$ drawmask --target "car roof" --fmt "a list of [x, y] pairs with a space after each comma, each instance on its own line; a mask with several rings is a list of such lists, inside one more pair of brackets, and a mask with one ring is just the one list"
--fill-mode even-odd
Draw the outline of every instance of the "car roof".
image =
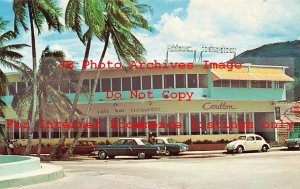
[[257, 136], [262, 137], [256, 134], [242, 134], [239, 136], [247, 136], [245, 137], [250, 136]]
[[119, 138], [119, 140], [124, 140], [128, 139], [137, 140], [146, 139], [144, 138]]

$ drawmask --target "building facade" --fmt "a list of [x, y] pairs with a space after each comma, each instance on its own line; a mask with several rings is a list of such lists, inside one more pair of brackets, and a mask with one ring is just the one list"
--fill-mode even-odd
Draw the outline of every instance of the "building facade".
[[[285, 74], [285, 67], [275, 66], [262, 66], [247, 64], [243, 64], [241, 68], [232, 70], [207, 68], [202, 65], [195, 65], [192, 69], [181, 69], [177, 68], [165, 69], [147, 69], [125, 70], [107, 69], [103, 70], [99, 79], [93, 104], [87, 121], [95, 123], [102, 123], [97, 126], [89, 127], [84, 130], [83, 137], [92, 138], [103, 138], [141, 136], [148, 136], [150, 130], [158, 136], [197, 136], [228, 135], [250, 133], [256, 133], [261, 135], [269, 141], [278, 141], [277, 128], [274, 128], [275, 116], [274, 110], [277, 101], [282, 101], [286, 99], [285, 84], [294, 80]], [[18, 118], [16, 114], [10, 105], [14, 95], [23, 88], [27, 87], [27, 83], [20, 80], [18, 73], [9, 73], [7, 76], [10, 84], [7, 90], [8, 94], [4, 99], [8, 106], [5, 111], [6, 119], [25, 120], [27, 118]], [[7, 131], [8, 136], [13, 139], [22, 139], [27, 137], [27, 128], [10, 127]], [[43, 128], [43, 138], [51, 139], [60, 137], [64, 128], [50, 128]], [[83, 84], [87, 93], [92, 89], [95, 70], [87, 70]], [[88, 95], [81, 95], [78, 108], [84, 112], [88, 101]], [[68, 95], [71, 101], [74, 97], [75, 91], [67, 87], [55, 86], [60, 90]], [[74, 137], [78, 130], [78, 124], [67, 133], [69, 138]], [[37, 138], [37, 131], [33, 136]]]

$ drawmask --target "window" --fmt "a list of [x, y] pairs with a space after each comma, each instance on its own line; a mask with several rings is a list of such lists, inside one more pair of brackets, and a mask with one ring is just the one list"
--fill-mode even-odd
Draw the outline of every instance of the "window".
[[209, 87], [207, 86], [208, 82], [207, 79], [207, 75], [205, 74], [199, 74], [199, 88], [205, 88]]
[[105, 78], [101, 80], [102, 90], [102, 92], [106, 92], [107, 90], [111, 90], [111, 79], [109, 78]]
[[257, 139], [255, 140], [262, 140], [262, 138], [258, 136], [254, 137]]
[[8, 87], [9, 95], [15, 95], [16, 93], [16, 83], [14, 82], [12, 83], [10, 83]]
[[251, 87], [254, 88], [259, 88], [259, 82], [257, 81], [251, 81]]
[[140, 90], [141, 88], [141, 82], [140, 77], [132, 77], [132, 90]]
[[153, 89], [162, 89], [162, 76], [160, 75], [154, 75], [153, 78]]
[[89, 92], [90, 87], [89, 86], [89, 79], [84, 79], [83, 82], [82, 87], [83, 85], [82, 92], [86, 92], [84, 93]]
[[125, 77], [123, 78], [122, 79], [122, 91], [130, 91], [131, 89], [131, 78], [129, 77]]
[[60, 84], [60, 91], [64, 93], [69, 93], [69, 80], [62, 80]]
[[70, 93], [75, 93], [76, 92], [76, 88], [77, 86], [78, 80], [71, 80], [69, 85]]
[[240, 88], [247, 88], [247, 81], [245, 80], [240, 80], [239, 83]]
[[164, 75], [164, 88], [174, 88], [174, 75]]
[[164, 144], [164, 141], [161, 139], [156, 139], [156, 143], [159, 144]]
[[259, 88], [266, 88], [266, 81], [259, 81]]
[[186, 75], [184, 74], [176, 74], [176, 88], [186, 88]]
[[24, 91], [26, 88], [26, 83], [24, 82], [18, 82], [17, 85], [17, 91], [18, 93]]
[[267, 85], [266, 83], [266, 88], [272, 88], [272, 81], [266, 81]]
[[221, 80], [217, 80], [213, 82], [213, 86], [216, 87], [221, 87], [221, 82], [222, 84]]
[[222, 87], [230, 87], [230, 80], [222, 80]]
[[115, 91], [121, 91], [121, 78], [112, 78], [112, 90]]
[[231, 80], [231, 88], [239, 88], [240, 86], [239, 85], [239, 81], [237, 80]]
[[102, 80], [98, 79], [98, 83], [96, 87], [96, 92], [100, 92], [100, 88], [101, 82], [100, 81]]
[[188, 88], [197, 88], [197, 74], [188, 74]]
[[142, 76], [142, 88], [143, 90], [147, 89], [151, 89], [151, 76]]
[[247, 137], [247, 141], [254, 141], [254, 137]]

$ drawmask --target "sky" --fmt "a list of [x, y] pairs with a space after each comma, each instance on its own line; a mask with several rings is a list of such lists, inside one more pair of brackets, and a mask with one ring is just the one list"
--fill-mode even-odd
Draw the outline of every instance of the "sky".
[[[166, 58], [167, 45], [174, 44], [185, 45], [189, 45], [199, 53], [203, 45], [207, 45], [219, 47], [226, 46], [224, 47], [236, 48], [238, 54], [246, 50], [257, 48], [265, 44], [296, 40], [300, 39], [300, 26], [299, 22], [300, 14], [300, 0], [201, 0], [141, 0], [140, 2], [150, 4], [153, 8], [153, 13], [147, 16], [151, 25], [155, 28], [152, 33], [138, 30], [133, 32], [144, 45], [147, 51], [146, 61], [151, 61], [155, 60], [163, 62]], [[45, 23], [41, 36], [37, 36], [37, 54], [39, 58], [42, 51], [48, 44], [52, 50], [64, 50], [66, 54], [66, 59], [81, 62], [84, 54], [85, 47], [79, 40], [74, 32], [66, 30], [60, 34], [54, 31], [48, 31]], [[11, 22], [6, 29], [13, 30], [13, 20], [14, 16], [12, 8], [12, 4], [13, 0], [0, 0], [0, 16]], [[92, 60], [98, 62], [104, 44], [99, 41], [95, 38], [92, 42], [90, 58]], [[202, 58], [211, 61], [223, 62], [233, 57], [231, 54], [204, 53]], [[169, 61], [189, 61], [193, 60], [193, 53], [170, 53]], [[30, 44], [30, 33], [22, 31], [17, 39], [13, 42]], [[31, 48], [25, 48], [19, 51], [24, 55], [23, 61], [31, 66]], [[112, 46], [110, 46], [105, 58], [105, 60], [117, 61], [116, 55]], [[57, 2], [64, 12], [68, 1], [66, 0], [57, 0]], [[65, 16], [62, 14], [61, 22]]]

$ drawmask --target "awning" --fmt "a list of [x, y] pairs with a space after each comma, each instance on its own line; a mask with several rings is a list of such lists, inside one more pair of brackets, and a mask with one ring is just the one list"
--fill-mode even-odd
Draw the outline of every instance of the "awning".
[[228, 71], [224, 72], [224, 71], [211, 70], [213, 75], [212, 78], [213, 81], [218, 80], [252, 80], [261, 81], [259, 80], [266, 81], [277, 81], [290, 82], [294, 81], [294, 79], [284, 74], [274, 73], [275, 74], [270, 74], [252, 73], [248, 73], [234, 72]]

